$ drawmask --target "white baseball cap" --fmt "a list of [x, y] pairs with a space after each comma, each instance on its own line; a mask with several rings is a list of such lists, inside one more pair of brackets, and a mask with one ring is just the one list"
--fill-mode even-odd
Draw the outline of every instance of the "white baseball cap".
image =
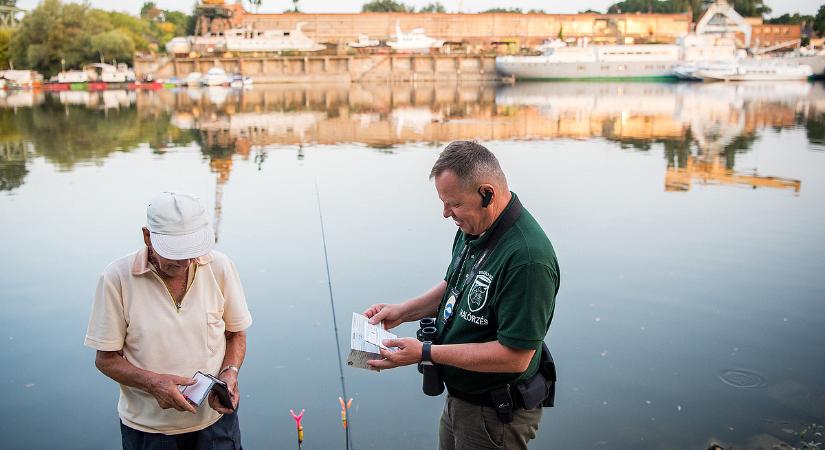
[[215, 242], [215, 236], [207, 213], [197, 196], [185, 193], [165, 192], [152, 199], [147, 208], [147, 223], [153, 249], [164, 258], [174, 260], [180, 260], [194, 258], [205, 255], [211, 251]]

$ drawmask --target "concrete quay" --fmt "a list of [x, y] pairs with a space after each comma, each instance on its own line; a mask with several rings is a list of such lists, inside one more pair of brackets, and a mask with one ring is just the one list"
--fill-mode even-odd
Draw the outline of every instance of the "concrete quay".
[[243, 56], [184, 58], [152, 57], [135, 57], [134, 69], [139, 79], [151, 74], [154, 79], [168, 79], [174, 77], [183, 80], [192, 72], [206, 73], [211, 67], [222, 67], [228, 74], [237, 73], [251, 77], [255, 83], [380, 82], [437, 81], [494, 81], [501, 78], [495, 71], [495, 55], [417, 54], [365, 54], [361, 55], [309, 55], [287, 56]]

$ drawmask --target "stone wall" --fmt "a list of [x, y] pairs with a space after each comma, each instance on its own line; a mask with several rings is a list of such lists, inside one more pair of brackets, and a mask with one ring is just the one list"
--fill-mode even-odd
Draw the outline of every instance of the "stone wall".
[[216, 57], [182, 58], [136, 57], [134, 67], [138, 79], [150, 74], [156, 79], [167, 79], [173, 77], [184, 80], [192, 72], [206, 73], [212, 67], [222, 67], [228, 74], [237, 73], [252, 77], [255, 83], [310, 82], [432, 81], [492, 81], [499, 78], [495, 71], [495, 56], [470, 55], [403, 54], [377, 54], [348, 56], [320, 55], [269, 57]]

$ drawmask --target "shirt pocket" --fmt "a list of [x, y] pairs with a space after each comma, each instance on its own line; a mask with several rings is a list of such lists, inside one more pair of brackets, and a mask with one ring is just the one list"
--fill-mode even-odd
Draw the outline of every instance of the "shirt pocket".
[[223, 319], [223, 311], [217, 311], [215, 312], [206, 312], [206, 318], [207, 348], [212, 354], [220, 348], [222, 340], [224, 340], [225, 323]]

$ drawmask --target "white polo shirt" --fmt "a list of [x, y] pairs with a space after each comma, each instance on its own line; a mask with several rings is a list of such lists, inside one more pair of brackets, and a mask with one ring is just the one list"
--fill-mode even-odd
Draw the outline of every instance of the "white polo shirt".
[[[237, 332], [249, 327], [252, 320], [235, 265], [228, 257], [216, 251], [198, 259], [194, 275], [178, 310], [165, 285], [148, 264], [148, 248], [139, 251], [116, 260], [105, 269], [99, 280], [85, 340], [86, 346], [103, 351], [122, 351], [124, 357], [136, 367], [158, 373], [191, 377], [198, 371], [215, 374], [221, 369], [226, 347], [224, 331]], [[152, 433], [177, 434], [201, 430], [216, 422], [222, 416], [205, 402], [197, 410], [197, 414], [169, 409], [161, 409], [153, 396], [139, 389], [121, 385], [118, 406], [119, 415], [124, 424], [134, 429]]]

